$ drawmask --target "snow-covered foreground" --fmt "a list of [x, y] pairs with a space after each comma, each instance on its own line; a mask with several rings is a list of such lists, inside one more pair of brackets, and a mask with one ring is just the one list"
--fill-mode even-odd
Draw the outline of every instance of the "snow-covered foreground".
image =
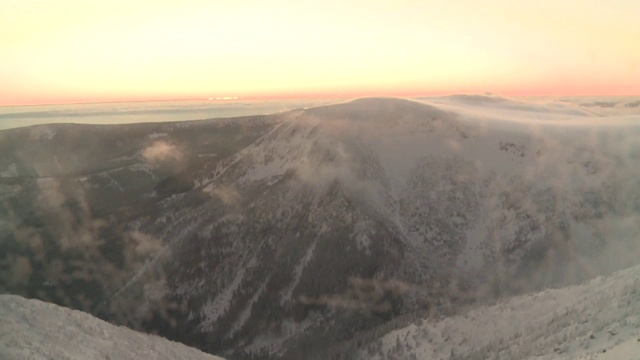
[[29, 300], [15, 295], [0, 295], [0, 359], [6, 360], [17, 359], [80, 359], [84, 360], [99, 359], [204, 359], [215, 360], [220, 358], [160, 337], [137, 332], [124, 327], [115, 326], [82, 312], [35, 300]]
[[361, 359], [537, 359], [598, 359], [635, 360], [640, 359], [640, 266], [636, 266], [605, 277], [600, 277], [579, 285], [556, 289], [550, 289], [534, 294], [515, 297], [491, 306], [474, 309], [462, 315], [454, 316], [437, 321], [419, 321], [404, 328], [392, 331], [368, 346], [359, 353]]

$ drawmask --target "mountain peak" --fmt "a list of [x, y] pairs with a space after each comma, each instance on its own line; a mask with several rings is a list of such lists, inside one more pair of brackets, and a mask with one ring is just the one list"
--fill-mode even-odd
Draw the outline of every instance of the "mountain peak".
[[398, 98], [375, 97], [357, 99], [349, 102], [318, 107], [306, 110], [305, 114], [312, 117], [335, 120], [337, 119], [358, 121], [395, 118], [414, 119], [429, 118], [427, 119], [450, 117], [446, 112], [435, 107], [422, 103], [410, 100]]

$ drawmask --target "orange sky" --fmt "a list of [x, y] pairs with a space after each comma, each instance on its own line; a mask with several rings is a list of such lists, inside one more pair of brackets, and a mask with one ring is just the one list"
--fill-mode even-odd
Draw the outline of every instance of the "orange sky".
[[549, 0], [423, 1], [400, 0], [375, 2], [368, 0], [279, 1], [145, 0], [132, 1], [64, 0], [0, 0], [0, 105], [128, 100], [204, 98], [222, 96], [407, 95], [490, 92], [511, 95], [640, 95], [640, 1], [630, 0], [590, 1]]

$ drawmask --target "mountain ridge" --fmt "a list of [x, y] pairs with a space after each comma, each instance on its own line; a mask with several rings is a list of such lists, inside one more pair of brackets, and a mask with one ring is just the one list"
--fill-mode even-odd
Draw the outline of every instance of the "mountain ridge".
[[[108, 127], [42, 126], [0, 132], [1, 174], [0, 212], [9, 222], [0, 223], [5, 262], [22, 282], [4, 280], [4, 291], [19, 293], [90, 311], [112, 322], [140, 329], [160, 331], [166, 336], [230, 358], [300, 358], [396, 318], [429, 311], [455, 311], [457, 306], [577, 282], [633, 263], [640, 251], [629, 236], [637, 230], [638, 196], [632, 148], [640, 132], [635, 128], [573, 126], [571, 133], [546, 123], [506, 122], [498, 111], [496, 121], [473, 117], [446, 104], [395, 99], [359, 99], [351, 102], [260, 117]], [[82, 154], [72, 153], [78, 147], [87, 149]], [[621, 229], [612, 238], [610, 228]]]

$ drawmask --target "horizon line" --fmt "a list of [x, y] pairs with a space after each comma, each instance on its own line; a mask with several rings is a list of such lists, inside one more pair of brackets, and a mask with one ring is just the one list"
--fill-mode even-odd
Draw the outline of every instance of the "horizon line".
[[640, 97], [640, 94], [618, 94], [614, 95], [606, 94], [593, 95], [581, 94], [550, 94], [546, 95], [534, 94], [513, 94], [489, 92], [459, 92], [425, 93], [397, 93], [393, 94], [351, 93], [337, 93], [291, 94], [263, 95], [233, 96], [233, 98], [211, 97], [191, 97], [157, 98], [151, 97], [143, 99], [135, 98], [128, 100], [118, 98], [111, 100], [107, 99], [103, 100], [89, 100], [85, 101], [79, 100], [62, 101], [58, 102], [49, 101], [40, 103], [28, 103], [0, 104], [0, 108], [13, 107], [26, 107], [45, 106], [68, 105], [114, 104], [125, 103], [162, 102], [188, 101], [223, 102], [232, 102], [244, 100], [268, 100], [301, 99], [327, 99], [334, 98], [338, 99], [353, 98], [384, 97], [412, 98], [427, 97], [442, 97], [459, 95], [508, 97], [515, 98], [554, 98], [567, 97], [571, 98], [606, 97]]

